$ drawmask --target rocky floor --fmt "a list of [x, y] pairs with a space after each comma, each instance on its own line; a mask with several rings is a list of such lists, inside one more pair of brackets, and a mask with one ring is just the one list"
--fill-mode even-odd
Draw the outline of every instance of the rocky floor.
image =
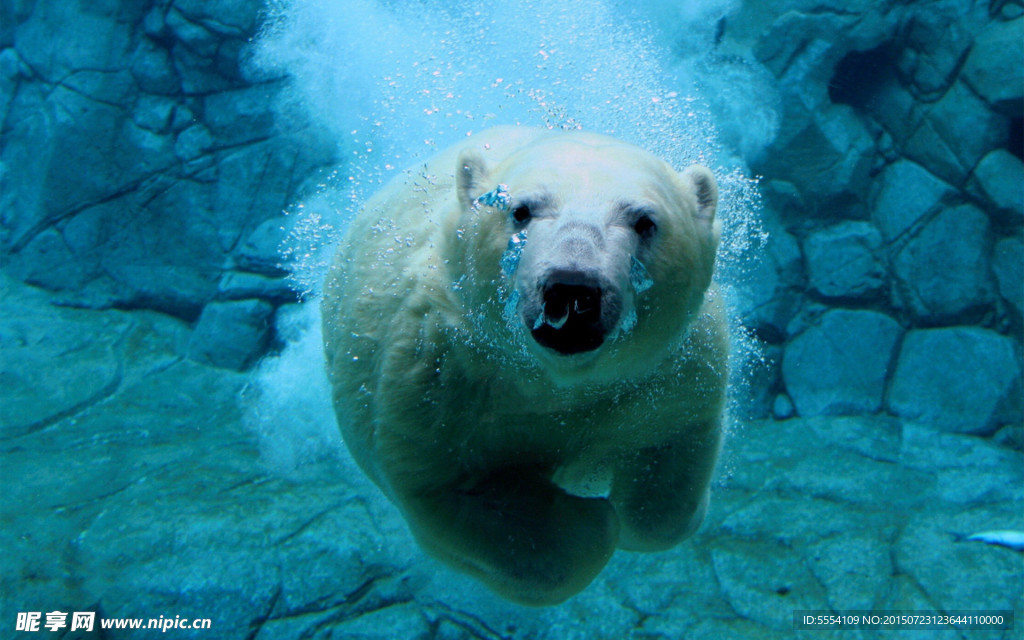
[[343, 454], [326, 455], [282, 473], [266, 462], [259, 436], [243, 421], [252, 376], [204, 366], [183, 358], [190, 328], [158, 313], [57, 308], [35, 290], [6, 281], [0, 284], [0, 546], [0, 636], [12, 637], [18, 611], [96, 611], [99, 616], [211, 618], [210, 631], [113, 631], [41, 635], [70, 638], [173, 637], [270, 639], [327, 638], [767, 638], [792, 636], [794, 610], [1015, 610], [1018, 620], [1010, 631], [848, 631], [834, 635], [845, 639], [885, 637], [1024, 638], [1024, 555], [1005, 548], [957, 540], [958, 536], [993, 529], [1024, 529], [1024, 454], [974, 436], [948, 434], [885, 417], [822, 418], [737, 424], [729, 434], [707, 522], [696, 536], [671, 552], [649, 556], [619, 552], [591, 588], [558, 608], [528, 609], [503, 602], [418, 551], [398, 515]]

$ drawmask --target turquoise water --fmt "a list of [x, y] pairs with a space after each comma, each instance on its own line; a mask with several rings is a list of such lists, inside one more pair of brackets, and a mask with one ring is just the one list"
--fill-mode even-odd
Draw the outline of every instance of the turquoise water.
[[[32, 0], [0, 5], [0, 549], [0, 637], [125, 638], [781, 638], [808, 633], [805, 615], [859, 615], [860, 629], [812, 632], [823, 637], [1024, 638], [1022, 369], [1024, 234], [1021, 47], [1024, 25], [1020, 2], [824, 3], [723, 0], [564, 3], [545, 0], [505, 3], [368, 0], [64, 2]], [[695, 161], [715, 170], [724, 234], [715, 275], [727, 303], [732, 347], [728, 424], [705, 522], [696, 534], [668, 552], [617, 553], [589, 587], [559, 606], [534, 609], [509, 603], [419, 549], [397, 509], [356, 465], [341, 441], [324, 372], [318, 301], [331, 252], [363, 201], [395, 175], [435, 181], [421, 166], [434, 153], [496, 124], [603, 132], [642, 146], [680, 169]], [[863, 616], [885, 613], [955, 614], [952, 622], [865, 625]], [[513, 236], [500, 268], [511, 278], [525, 237]], [[636, 261], [629, 276], [638, 297], [652, 285], [645, 266]], [[995, 630], [972, 628], [970, 616], [1004, 616]], [[75, 612], [95, 614], [93, 630], [71, 629]], [[499, 300], [514, 316], [514, 293]]]
[[[558, 2], [525, 2], [506, 7], [487, 7], [471, 3], [329, 3], [285, 3], [259, 41], [254, 63], [262, 73], [288, 73], [292, 80], [278, 107], [290, 118], [305, 118], [337, 140], [349, 162], [336, 174], [329, 174], [322, 211], [315, 200], [303, 203], [324, 221], [319, 231], [339, 230], [357, 207], [387, 179], [473, 133], [495, 125], [514, 124], [562, 130], [589, 130], [613, 135], [646, 148], [679, 168], [697, 162], [718, 167], [723, 195], [720, 215], [730, 221], [723, 261], [763, 239], [757, 220], [758, 197], [750, 171], [732, 150], [723, 150], [720, 128], [745, 129], [739, 142], [752, 155], [772, 139], [777, 126], [774, 88], [746, 96], [742, 124], [736, 116], [716, 114], [709, 105], [718, 99], [707, 88], [716, 84], [714, 66], [699, 68], [708, 57], [698, 53], [689, 58], [674, 54], [673, 46], [700, 51], [713, 39], [718, 19], [731, 9], [730, 4], [709, 2], [697, 9], [677, 9], [653, 3], [623, 6], [601, 2], [572, 7]], [[719, 63], [759, 87], [764, 83], [753, 65]], [[751, 112], [763, 116], [756, 129], [749, 129]], [[651, 18], [665, 14], [664, 32]], [[308, 269], [322, 275], [322, 260]], [[316, 288], [304, 280], [299, 267], [301, 287]]]

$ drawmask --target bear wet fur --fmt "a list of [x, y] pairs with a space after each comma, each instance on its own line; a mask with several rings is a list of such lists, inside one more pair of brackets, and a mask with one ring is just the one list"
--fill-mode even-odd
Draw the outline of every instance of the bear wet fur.
[[[506, 598], [533, 606], [559, 603], [588, 586], [617, 548], [642, 551], [666, 550], [694, 532], [703, 520], [721, 437], [727, 354], [725, 320], [711, 280], [719, 235], [715, 215], [718, 189], [709, 170], [694, 165], [681, 173], [637, 147], [596, 134], [503, 127], [482, 132], [394, 179], [367, 203], [346, 232], [326, 282], [323, 301], [323, 334], [333, 400], [344, 439], [359, 465], [399, 507], [418, 543], [432, 555], [474, 576]], [[501, 267], [514, 235], [523, 243], [517, 266]], [[634, 261], [645, 267], [650, 288], [635, 286]], [[507, 188], [508, 203], [480, 197]]]

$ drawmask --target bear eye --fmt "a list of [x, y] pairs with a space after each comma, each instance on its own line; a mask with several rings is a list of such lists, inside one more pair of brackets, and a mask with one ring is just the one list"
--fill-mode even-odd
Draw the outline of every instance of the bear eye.
[[649, 215], [644, 214], [637, 219], [633, 226], [635, 232], [643, 238], [646, 239], [652, 238], [658, 228], [656, 224]]
[[523, 225], [531, 219], [532, 215], [530, 207], [524, 204], [516, 207], [512, 210], [511, 215], [512, 218], [517, 225]]

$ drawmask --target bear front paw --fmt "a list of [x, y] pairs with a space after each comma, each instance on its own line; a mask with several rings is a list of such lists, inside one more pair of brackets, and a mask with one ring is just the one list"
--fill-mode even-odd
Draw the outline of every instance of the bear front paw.
[[472, 574], [505, 598], [524, 604], [538, 606], [557, 604], [584, 589], [608, 562], [618, 543], [618, 519], [610, 503], [605, 498], [582, 498], [568, 494], [549, 480], [529, 471], [512, 469], [497, 473], [468, 490], [453, 490], [420, 503], [408, 511], [414, 515], [414, 531], [421, 545], [434, 555]]

